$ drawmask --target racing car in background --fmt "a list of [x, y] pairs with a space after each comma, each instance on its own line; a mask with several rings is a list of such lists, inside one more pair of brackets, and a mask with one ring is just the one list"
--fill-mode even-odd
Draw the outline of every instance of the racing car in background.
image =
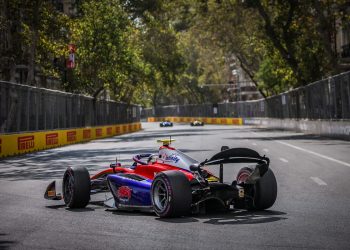
[[[102, 192], [109, 192], [110, 196], [105, 199], [104, 204], [108, 207], [115, 209], [140, 210], [153, 211], [160, 217], [176, 217], [194, 213], [204, 213], [209, 210], [228, 210], [233, 208], [262, 210], [270, 208], [275, 202], [277, 195], [277, 183], [273, 172], [269, 167], [269, 158], [259, 155], [256, 151], [246, 148], [230, 148], [223, 146], [221, 151], [210, 158], [200, 162], [172, 147], [171, 140], [161, 140], [162, 144], [157, 154], [148, 153], [135, 155], [131, 166], [122, 166], [117, 161], [108, 168], [90, 176], [88, 170], [82, 166], [68, 167], [63, 176], [62, 195], [56, 191], [56, 181], [50, 182], [43, 197], [50, 200], [63, 200], [69, 208], [83, 208], [88, 205], [91, 195]], [[223, 166], [230, 163], [252, 163], [256, 164], [241, 168], [232, 183], [223, 183]], [[204, 167], [217, 164], [220, 168], [219, 177], [213, 175]]]
[[192, 126], [204, 126], [204, 122], [196, 120], [192, 122], [189, 124]]
[[172, 127], [173, 125], [173, 123], [167, 120], [165, 121], [160, 122], [160, 127]]

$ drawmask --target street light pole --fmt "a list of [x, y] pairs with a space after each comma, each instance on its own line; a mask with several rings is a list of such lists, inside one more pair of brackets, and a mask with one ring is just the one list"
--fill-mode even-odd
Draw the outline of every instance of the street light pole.
[[237, 85], [237, 101], [240, 101], [241, 99], [241, 84], [239, 80], [239, 73], [238, 69], [234, 69], [233, 71], [232, 69], [232, 75], [235, 76], [236, 80], [235, 78]]

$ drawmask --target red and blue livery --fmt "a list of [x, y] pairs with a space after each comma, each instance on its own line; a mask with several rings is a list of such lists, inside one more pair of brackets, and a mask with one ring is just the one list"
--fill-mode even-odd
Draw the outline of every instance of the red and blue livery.
[[[76, 167], [68, 167], [63, 176], [62, 189], [62, 194], [56, 192], [56, 181], [51, 182], [47, 187], [44, 197], [51, 200], [59, 200], [63, 199], [66, 205], [71, 208], [85, 208], [89, 203], [91, 195], [102, 192], [109, 192], [110, 196], [104, 200], [104, 205], [114, 209], [141, 210], [152, 211], [161, 217], [175, 217], [212, 210], [228, 210], [233, 208], [262, 210], [271, 207], [275, 202], [277, 195], [277, 183], [274, 175], [269, 166], [269, 158], [259, 155], [256, 151], [246, 148], [229, 148], [223, 145], [222, 150], [209, 159], [199, 162], [170, 145], [173, 140], [169, 140], [159, 140], [163, 143], [157, 154], [146, 153], [134, 156], [132, 166], [123, 167], [117, 162], [110, 165], [110, 167], [92, 176], [88, 172], [86, 168], [80, 166]], [[223, 183], [223, 165], [230, 163], [256, 163], [253, 167], [251, 165], [240, 169], [236, 178], [230, 183]], [[204, 166], [218, 165], [220, 169], [219, 177], [213, 175]]]

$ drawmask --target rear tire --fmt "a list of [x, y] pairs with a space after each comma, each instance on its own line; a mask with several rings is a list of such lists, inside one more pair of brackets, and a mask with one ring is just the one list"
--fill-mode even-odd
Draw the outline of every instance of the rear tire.
[[[262, 210], [270, 208], [275, 202], [277, 197], [277, 182], [274, 174], [272, 170], [268, 169], [264, 176], [257, 181], [254, 185], [252, 191], [253, 201], [251, 204], [247, 204], [247, 208], [249, 209]], [[243, 167], [237, 175], [237, 184], [244, 183], [247, 177], [253, 172], [253, 168], [249, 167]]]
[[184, 173], [177, 171], [173, 170], [169, 170], [157, 174], [152, 183], [151, 192], [151, 196], [154, 212], [160, 217], [177, 217], [188, 214], [191, 209], [192, 195], [192, 191], [190, 183]]
[[65, 204], [70, 208], [82, 208], [86, 207], [90, 200], [90, 176], [88, 170], [84, 167], [79, 166], [77, 167], [68, 167], [64, 174], [63, 180], [62, 191]]

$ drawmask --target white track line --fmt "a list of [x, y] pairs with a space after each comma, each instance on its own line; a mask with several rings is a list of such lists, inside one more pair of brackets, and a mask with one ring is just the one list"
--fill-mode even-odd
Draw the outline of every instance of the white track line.
[[262, 150], [265, 152], [269, 152], [269, 150], [265, 148]]
[[327, 156], [314, 152], [300, 147], [295, 146], [285, 142], [280, 141], [276, 141], [276, 142], [293, 148], [301, 151], [306, 152], [310, 154], [312, 154], [321, 158], [338, 163], [345, 166], [350, 167], [350, 164], [346, 162], [341, 161]]
[[252, 143], [253, 146], [257, 146], [257, 144], [256, 143]]
[[327, 185], [324, 181], [317, 177], [310, 177], [310, 179], [311, 179], [319, 185], [322, 186], [323, 185]]
[[288, 160], [287, 160], [283, 158], [279, 158], [280, 160], [286, 163], [288, 163]]

